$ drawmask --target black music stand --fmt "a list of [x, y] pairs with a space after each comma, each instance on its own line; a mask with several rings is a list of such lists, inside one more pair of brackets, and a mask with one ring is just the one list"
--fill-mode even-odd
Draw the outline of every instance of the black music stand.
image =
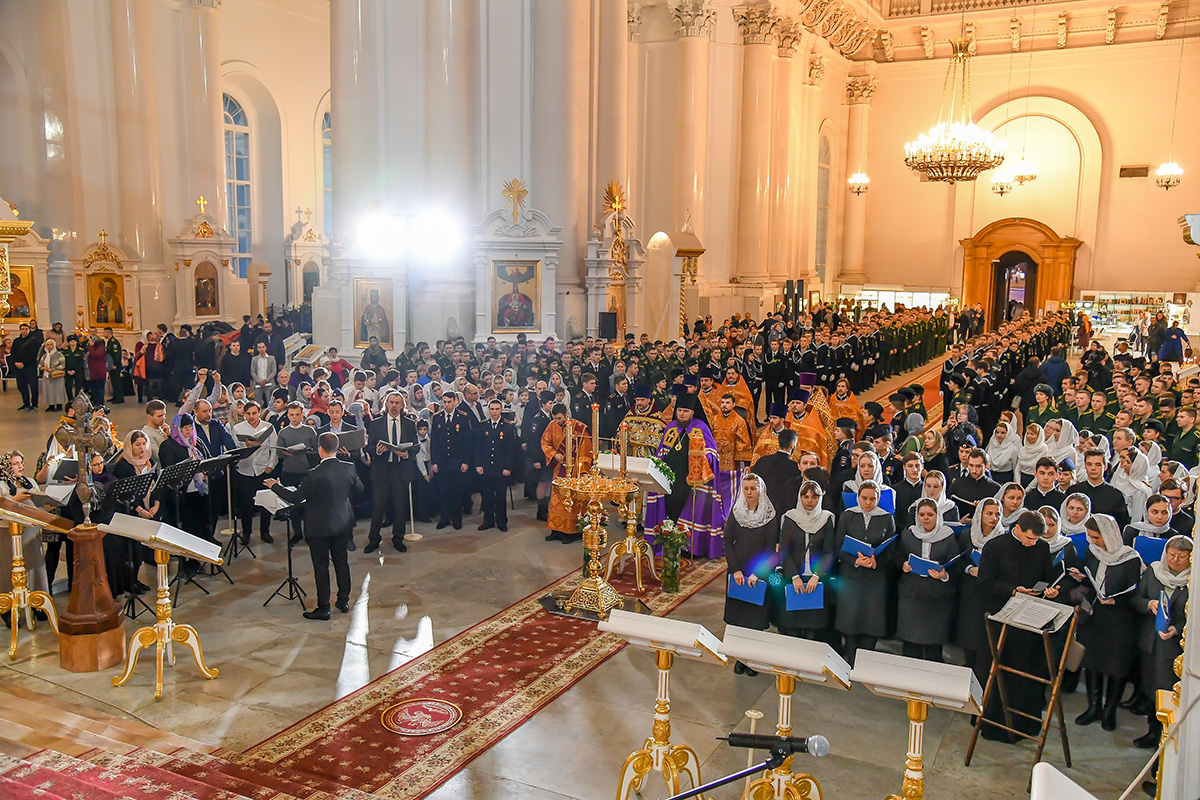
[[[197, 459], [177, 463], [163, 468], [155, 488], [171, 494], [178, 494], [185, 491], [188, 484], [194, 477], [197, 472], [202, 461]], [[184, 583], [189, 583], [195, 586], [208, 596], [209, 591], [195, 580], [195, 575], [186, 574], [182, 563], [171, 583], [176, 591], [174, 603], [178, 605], [180, 592]]]
[[[106, 503], [111, 505], [115, 510], [122, 509], [131, 512], [151, 494], [158, 472], [151, 471], [145, 473], [118, 480], [112, 484], [106, 495]], [[136, 619], [143, 611], [154, 612], [137, 593], [133, 591], [133, 586], [137, 581], [137, 569], [135, 557], [135, 541], [126, 538], [126, 557], [123, 565], [126, 571], [128, 588], [126, 589], [122, 614], [131, 619]], [[138, 609], [138, 603], [142, 608]]]
[[223, 547], [222, 558], [226, 563], [231, 563], [243, 551], [249, 552], [250, 556], [256, 559], [256, 555], [249, 544], [249, 535], [243, 543], [238, 534], [238, 520], [233, 510], [232, 495], [232, 475], [238, 461], [251, 455], [258, 449], [259, 445], [254, 445], [228, 451], [222, 455], [233, 458], [226, 472], [229, 525], [222, 533], [228, 533], [230, 538]]
[[[229, 452], [201, 461], [197, 469], [198, 474], [202, 473], [209, 476], [209, 490], [207, 496], [208, 508], [214, 539], [215, 535], [216, 520], [213, 516], [213, 495], [212, 488], [213, 478], [221, 469], [226, 469], [227, 485], [229, 481], [228, 472], [238, 457]], [[214, 577], [220, 575], [226, 578], [230, 585], [234, 585], [234, 581], [221, 564], [213, 562], [210, 566], [209, 575]]]
[[290, 524], [293, 512], [301, 504], [291, 504], [279, 497], [280, 502], [288, 504], [272, 514], [274, 519], [284, 519], [286, 526], [288, 576], [264, 603], [265, 608], [277, 595], [289, 601], [294, 600], [299, 601], [303, 611], [307, 610], [304, 600], [306, 593], [295, 576], [293, 568], [293, 548]]

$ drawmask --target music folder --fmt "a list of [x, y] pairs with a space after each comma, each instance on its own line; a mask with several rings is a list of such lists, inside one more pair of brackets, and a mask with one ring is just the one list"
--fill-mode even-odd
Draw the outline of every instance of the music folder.
[[350, 430], [334, 434], [338, 437], [338, 448], [352, 451], [364, 448], [367, 443], [367, 432], [365, 428], [357, 428]]
[[151, 548], [164, 551], [172, 555], [195, 559], [218, 565], [223, 563], [220, 545], [197, 537], [164, 523], [135, 516], [117, 513], [110, 522], [97, 526], [102, 532], [128, 538], [146, 545]]

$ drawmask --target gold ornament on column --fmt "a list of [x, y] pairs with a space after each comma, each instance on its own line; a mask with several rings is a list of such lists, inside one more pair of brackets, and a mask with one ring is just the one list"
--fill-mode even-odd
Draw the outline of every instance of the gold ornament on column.
[[613, 180], [608, 183], [603, 198], [603, 207], [606, 214], [613, 214], [613, 239], [610, 251], [610, 258], [613, 264], [609, 274], [609, 285], [610, 307], [617, 315], [617, 340], [623, 342], [626, 318], [626, 281], [628, 273], [627, 262], [628, 253], [621, 222], [623, 213], [628, 209], [625, 194], [619, 182]]
[[519, 215], [525, 208], [526, 199], [529, 193], [527, 189], [526, 184], [518, 179], [514, 178], [505, 183], [502, 193], [509, 205], [513, 224], [519, 223]]

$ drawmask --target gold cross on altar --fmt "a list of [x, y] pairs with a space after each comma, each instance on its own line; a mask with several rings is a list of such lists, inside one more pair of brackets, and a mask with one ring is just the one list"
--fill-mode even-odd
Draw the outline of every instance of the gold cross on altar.
[[195, 202], [199, 206], [201, 213], [204, 213], [208, 202], [202, 194], [201, 194]]
[[101, 229], [98, 235], [100, 247], [106, 247], [107, 234], [105, 230]]
[[507, 200], [511, 210], [512, 221], [515, 224], [519, 222], [519, 212], [525, 208], [525, 200], [529, 193], [524, 183], [515, 178], [504, 184], [504, 188], [502, 194]]
[[311, 217], [312, 213], [311, 208], [309, 208], [304, 211], [304, 216], [305, 214], [306, 221], [311, 221]]

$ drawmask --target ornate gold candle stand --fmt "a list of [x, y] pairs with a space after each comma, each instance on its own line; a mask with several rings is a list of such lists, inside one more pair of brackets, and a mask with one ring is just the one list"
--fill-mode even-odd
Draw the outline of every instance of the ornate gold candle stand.
[[[637, 591], [641, 593], [645, 591], [642, 576], [642, 558], [646, 560], [651, 574], [655, 580], [659, 580], [659, 576], [655, 568], [653, 552], [648, 542], [637, 534], [640, 500], [643, 495], [640, 484], [633, 480], [636, 490], [621, 507], [625, 515], [626, 537], [612, 546], [607, 555], [604, 579], [609, 580], [618, 558], [622, 558], [622, 573], [624, 568], [623, 558], [633, 556]], [[623, 479], [628, 477], [627, 465], [629, 436], [627, 424], [623, 421], [619, 428], [618, 436], [620, 475]]]
[[11, 540], [12, 556], [11, 591], [0, 595], [0, 616], [11, 614], [11, 639], [8, 653], [10, 660], [15, 660], [17, 651], [20, 613], [24, 609], [27, 626], [30, 631], [37, 629], [32, 610], [42, 610], [47, 614], [50, 626], [57, 634], [59, 629], [57, 612], [49, 594], [44, 591], [28, 589], [28, 578], [23, 551], [22, 530], [24, 526], [47, 527], [64, 534], [71, 529], [72, 523], [68, 520], [5, 499], [0, 499], [0, 520], [8, 523]]
[[210, 679], [216, 678], [220, 672], [216, 669], [210, 669], [204, 661], [198, 634], [192, 626], [175, 623], [172, 618], [172, 606], [170, 596], [168, 569], [170, 553], [161, 549], [155, 549], [155, 559], [157, 575], [156, 622], [153, 626], [142, 627], [133, 634], [123, 674], [113, 678], [113, 686], [118, 687], [124, 685], [132, 676], [140, 651], [151, 646], [156, 646], [156, 670], [155, 701], [161, 700], [163, 691], [163, 670], [164, 648], [170, 664], [174, 667], [175, 661], [173, 643], [178, 642], [189, 648], [202, 675]]

